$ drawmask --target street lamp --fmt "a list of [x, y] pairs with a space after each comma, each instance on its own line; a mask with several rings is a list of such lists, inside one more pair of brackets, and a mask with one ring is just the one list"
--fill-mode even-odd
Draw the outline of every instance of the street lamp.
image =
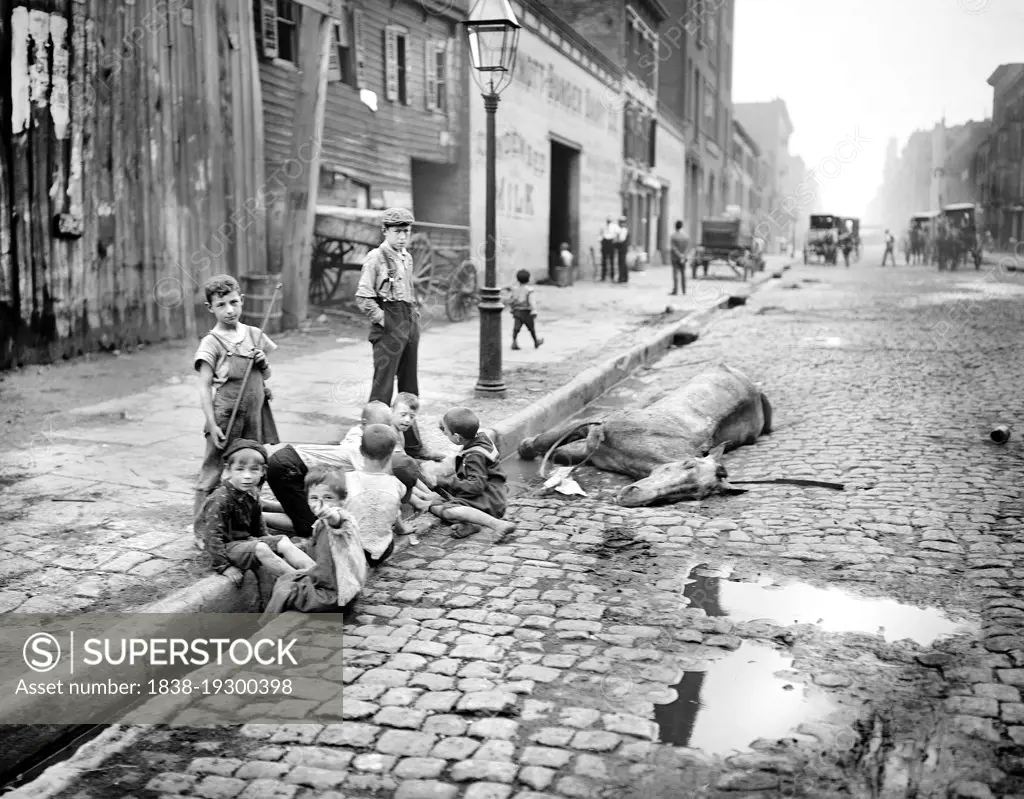
[[506, 391], [502, 370], [501, 327], [502, 302], [496, 274], [496, 243], [495, 116], [500, 94], [511, 82], [515, 63], [520, 28], [509, 0], [478, 0], [464, 23], [467, 30], [474, 80], [482, 92], [486, 114], [485, 284], [481, 291], [480, 309], [480, 350], [479, 377], [475, 389], [477, 395], [501, 397]]

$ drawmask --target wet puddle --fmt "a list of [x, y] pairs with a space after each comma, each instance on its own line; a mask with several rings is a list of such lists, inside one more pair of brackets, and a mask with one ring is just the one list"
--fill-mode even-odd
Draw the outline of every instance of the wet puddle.
[[697, 567], [691, 571], [683, 592], [691, 607], [701, 607], [708, 616], [726, 616], [737, 622], [764, 620], [778, 625], [813, 624], [828, 632], [842, 633], [853, 632], [882, 635], [888, 643], [909, 638], [924, 648], [942, 637], [973, 631], [967, 623], [953, 620], [935, 608], [919, 608], [903, 604], [894, 600], [859, 597], [836, 588], [823, 589], [800, 583], [777, 585], [768, 580], [745, 582], [727, 579], [720, 574], [706, 567]]
[[815, 689], [774, 676], [791, 668], [792, 659], [770, 646], [745, 642], [740, 648], [708, 664], [705, 671], [685, 671], [680, 682], [672, 687], [679, 696], [674, 702], [655, 706], [655, 719], [660, 729], [661, 742], [698, 749], [711, 754], [723, 754], [745, 749], [756, 739], [790, 737], [802, 723], [823, 720], [835, 707], [826, 697]]

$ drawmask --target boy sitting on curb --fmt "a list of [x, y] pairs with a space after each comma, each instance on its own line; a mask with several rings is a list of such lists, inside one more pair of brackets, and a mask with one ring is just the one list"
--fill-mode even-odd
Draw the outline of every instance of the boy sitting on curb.
[[245, 571], [262, 566], [275, 578], [297, 569], [307, 569], [315, 565], [315, 561], [299, 549], [285, 535], [269, 535], [262, 518], [259, 495], [266, 473], [267, 455], [262, 446], [249, 439], [238, 439], [229, 445], [224, 452], [224, 467], [220, 486], [211, 493], [203, 505], [195, 525], [196, 534], [202, 536], [214, 570], [222, 574], [233, 565], [242, 571], [241, 577], [233, 576], [236, 585], [240, 585]]
[[378, 566], [394, 552], [394, 532], [408, 536], [412, 531], [401, 518], [401, 506], [408, 489], [389, 471], [398, 436], [392, 425], [370, 424], [363, 430], [360, 447], [363, 463], [363, 469], [347, 473], [348, 500], [345, 506], [355, 519], [366, 553], [367, 562], [372, 566]]
[[462, 448], [455, 458], [455, 475], [438, 477], [432, 494], [417, 497], [417, 502], [428, 507], [431, 513], [445, 521], [462, 523], [453, 530], [453, 537], [463, 538], [478, 532], [483, 526], [505, 536], [516, 530], [514, 523], [502, 521], [507, 508], [507, 478], [500, 464], [500, 455], [488, 432], [481, 431], [476, 414], [467, 408], [456, 408], [446, 411], [440, 423], [440, 429], [451, 442]]
[[305, 612], [327, 612], [343, 607], [358, 595], [367, 580], [367, 563], [360, 534], [354, 518], [342, 507], [347, 495], [346, 478], [342, 472], [321, 467], [312, 467], [305, 478], [309, 506], [317, 516], [311, 546], [316, 565], [306, 572], [293, 572], [278, 579], [261, 621], [265, 623], [275, 615], [290, 610]]
[[417, 423], [417, 417], [420, 407], [420, 401], [416, 395], [406, 392], [399, 392], [392, 404], [391, 411], [393, 423], [402, 437], [400, 444], [407, 455], [418, 460], [439, 462], [444, 460], [445, 454], [431, 450], [424, 445]]

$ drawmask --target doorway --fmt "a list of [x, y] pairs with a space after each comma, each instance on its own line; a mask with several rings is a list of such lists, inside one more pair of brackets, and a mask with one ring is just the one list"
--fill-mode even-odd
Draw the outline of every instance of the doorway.
[[579, 267], [583, 259], [583, 248], [579, 238], [579, 170], [580, 152], [579, 148], [551, 139], [549, 211], [549, 278], [553, 280], [555, 275], [554, 268], [559, 262], [560, 245], [564, 242], [568, 244], [575, 257], [574, 263]]

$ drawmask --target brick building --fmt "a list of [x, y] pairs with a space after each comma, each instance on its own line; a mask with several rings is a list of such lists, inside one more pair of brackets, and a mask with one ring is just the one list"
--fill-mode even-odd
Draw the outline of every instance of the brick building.
[[[658, 30], [668, 14], [660, 0], [548, 0], [545, 4], [571, 27], [593, 45], [617, 67], [620, 76], [614, 92], [608, 94], [606, 101], [610, 111], [621, 115], [623, 136], [619, 156], [622, 166], [619, 206], [628, 219], [631, 245], [638, 250], [650, 253], [659, 249], [667, 238], [662, 220], [666, 216], [668, 201], [655, 169], [659, 151], [657, 115], [660, 40]], [[674, 153], [665, 155], [671, 160]]]
[[761, 151], [755, 140], [748, 134], [739, 121], [733, 120], [733, 128], [730, 155], [729, 171], [731, 190], [726, 200], [727, 204], [736, 205], [755, 218], [760, 210], [762, 193], [760, 188], [761, 180], [760, 170], [762, 161]]
[[985, 226], [1002, 248], [1009, 248], [1011, 237], [1019, 242], [1024, 238], [1024, 63], [1001, 64], [986, 81], [993, 87], [993, 109], [991, 127], [984, 141], [978, 143], [970, 170], [973, 185], [985, 212]]
[[[549, 272], [561, 242], [567, 242], [587, 272], [592, 248], [598, 251], [599, 232], [608, 216], [620, 214], [623, 161], [622, 109], [615, 90], [622, 80], [622, 72], [613, 61], [538, 0], [522, 0], [513, 6], [521, 28], [516, 66], [511, 84], [502, 92], [496, 115], [497, 263], [500, 283], [510, 283], [516, 269], [526, 267], [538, 278]], [[474, 250], [482, 253], [485, 231], [486, 114], [478, 92], [469, 92], [469, 123], [473, 143], [469, 153], [471, 211], [470, 224]]]
[[784, 239], [791, 241], [802, 232], [797, 227], [800, 211], [807, 212], [812, 208], [797, 208], [796, 197], [784, 206], [783, 202], [803, 177], [790, 174], [793, 166], [789, 152], [789, 140], [794, 129], [784, 100], [776, 98], [768, 102], [748, 103], [735, 103], [734, 108], [735, 116], [745, 130], [758, 144], [767, 162], [768, 171], [763, 180], [766, 225], [761, 226], [761, 231], [768, 234], [769, 246]]

